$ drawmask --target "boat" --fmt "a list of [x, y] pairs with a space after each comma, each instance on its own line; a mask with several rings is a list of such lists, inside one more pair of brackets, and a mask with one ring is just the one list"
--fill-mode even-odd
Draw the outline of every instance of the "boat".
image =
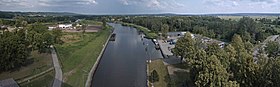
[[116, 37], [116, 35], [117, 34], [113, 33], [110, 38], [110, 41], [115, 41]]

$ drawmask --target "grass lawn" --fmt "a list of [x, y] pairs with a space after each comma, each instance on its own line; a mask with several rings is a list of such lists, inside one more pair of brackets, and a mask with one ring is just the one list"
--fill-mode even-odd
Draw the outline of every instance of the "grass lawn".
[[110, 29], [108, 28], [106, 29], [96, 33], [87, 33], [83, 36], [82, 37], [82, 33], [66, 33], [64, 34], [68, 37], [74, 37], [74, 39], [70, 39], [72, 40], [66, 38], [64, 41], [67, 41], [63, 44], [54, 46], [56, 47], [59, 59], [62, 66], [63, 74], [63, 79], [65, 82], [62, 86], [84, 87], [87, 77], [88, 74], [91, 68], [95, 62], [107, 39], [110, 34]]
[[53, 70], [49, 72], [44, 75], [30, 81], [30, 82], [22, 84], [19, 85], [22, 87], [51, 87], [54, 79], [55, 78], [54, 74], [55, 74], [54, 70]]
[[[159, 81], [154, 83], [154, 87], [168, 87], [168, 84], [170, 80], [168, 73], [167, 67], [163, 64], [163, 61], [159, 59], [160, 60], [156, 60], [152, 61], [149, 65], [148, 63], [149, 69], [148, 77], [154, 69], [155, 70], [156, 70], [159, 76]], [[149, 87], [151, 87], [151, 84], [149, 84]]]
[[5, 72], [0, 73], [0, 80], [11, 78], [13, 78], [17, 81], [27, 77], [35, 75], [49, 69], [49, 68], [53, 67], [52, 63], [52, 59], [50, 54], [48, 53], [43, 53], [41, 54], [36, 51], [34, 51], [31, 53], [31, 57], [27, 59], [30, 60], [32, 62], [32, 61], [34, 62], [30, 64], [26, 66], [24, 66], [17, 70]]

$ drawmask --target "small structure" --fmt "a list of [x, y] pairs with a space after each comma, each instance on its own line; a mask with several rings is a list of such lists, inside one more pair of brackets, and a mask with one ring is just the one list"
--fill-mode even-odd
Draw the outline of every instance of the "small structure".
[[185, 35], [187, 33], [185, 32], [169, 32], [166, 34], [170, 37], [181, 37]]
[[15, 80], [11, 78], [10, 79], [2, 80], [0, 82], [0, 87], [19, 87], [19, 86]]
[[111, 41], [115, 41], [116, 37], [116, 35], [117, 34], [113, 33], [110, 38], [109, 40]]
[[72, 29], [72, 24], [60, 24], [57, 26], [61, 29]]
[[49, 25], [48, 30], [52, 30], [58, 28], [54, 26], [50, 26]]

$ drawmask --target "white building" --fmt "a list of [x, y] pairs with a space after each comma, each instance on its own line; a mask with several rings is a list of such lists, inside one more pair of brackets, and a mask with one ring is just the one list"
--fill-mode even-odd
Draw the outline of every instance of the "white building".
[[72, 24], [60, 24], [57, 26], [61, 29], [72, 29]]

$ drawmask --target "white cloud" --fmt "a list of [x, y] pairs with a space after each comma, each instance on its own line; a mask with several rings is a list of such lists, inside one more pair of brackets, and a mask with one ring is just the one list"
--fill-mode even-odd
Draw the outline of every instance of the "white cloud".
[[30, 7], [46, 6], [68, 6], [83, 5], [93, 5], [98, 4], [96, 0], [40, 0], [34, 1], [36, 0], [32, 1], [34, 0], [0, 0], [1, 6], [15, 6]]
[[175, 0], [120, 0], [123, 5], [136, 5], [145, 7], [153, 9], [172, 9], [182, 7], [185, 5], [179, 3]]
[[88, 5], [93, 4], [93, 5], [98, 4], [96, 1], [97, 0], [82, 0], [75, 2], [78, 4], [84, 4]]
[[275, 3], [280, 2], [280, 0], [251, 0], [249, 1], [256, 2], [260, 2], [271, 3]]
[[29, 7], [33, 7], [33, 5], [26, 0], [0, 0], [1, 5], [8, 6], [20, 6]]

